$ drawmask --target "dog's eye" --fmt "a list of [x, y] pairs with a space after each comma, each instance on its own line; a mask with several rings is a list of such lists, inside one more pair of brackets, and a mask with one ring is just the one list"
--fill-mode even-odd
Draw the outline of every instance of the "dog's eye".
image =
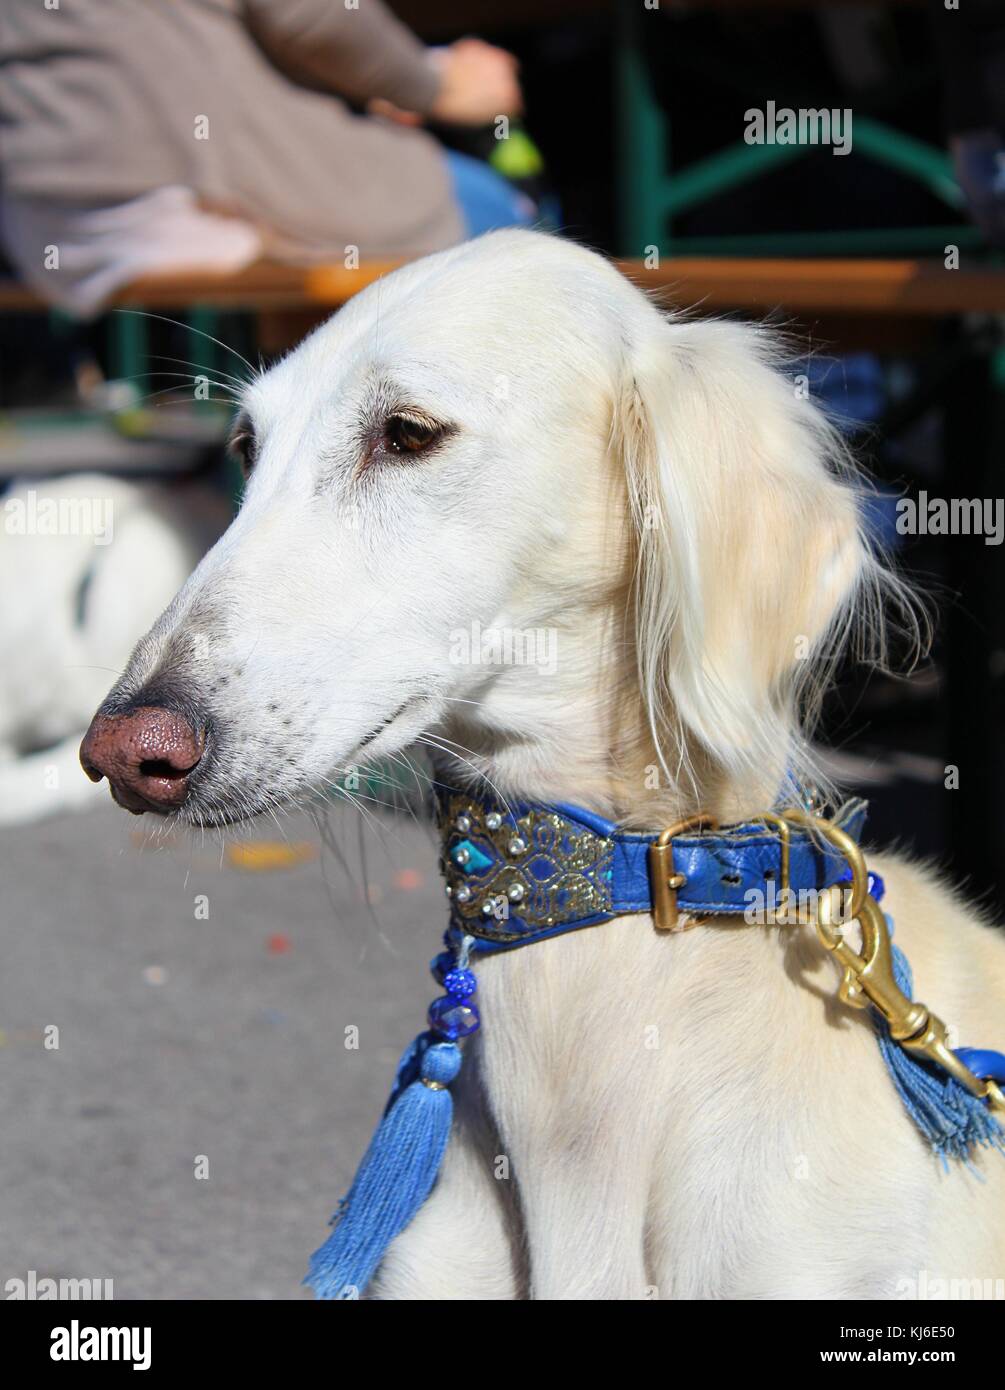
[[253, 470], [257, 455], [257, 439], [249, 420], [239, 416], [228, 440], [228, 450], [239, 463], [243, 476], [247, 480]]
[[398, 415], [390, 416], [384, 427], [384, 442], [392, 452], [400, 454], [416, 454], [422, 452], [444, 435], [444, 427], [433, 421], [414, 416]]

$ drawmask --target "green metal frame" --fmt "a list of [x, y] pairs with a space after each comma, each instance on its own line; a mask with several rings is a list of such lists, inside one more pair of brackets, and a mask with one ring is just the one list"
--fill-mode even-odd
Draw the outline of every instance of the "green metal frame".
[[[110, 374], [117, 379], [129, 379], [141, 382], [141, 396], [146, 396], [151, 368], [149, 350], [149, 320], [144, 313], [125, 310], [111, 313], [109, 322], [110, 342]], [[215, 379], [220, 359], [220, 350], [214, 339], [219, 338], [219, 314], [214, 308], [204, 305], [191, 305], [184, 311], [183, 320], [193, 331], [190, 359], [193, 375], [204, 374], [211, 382]], [[236, 512], [243, 492], [244, 480], [237, 462], [228, 456], [224, 466], [224, 483]], [[196, 401], [196, 408], [210, 412], [218, 409], [218, 403], [213, 397], [212, 392], [205, 402]]]
[[[109, 319], [109, 368], [111, 377], [118, 380], [128, 379], [142, 382], [151, 370], [149, 350], [149, 319], [143, 310], [112, 310]], [[212, 379], [217, 365], [219, 351], [211, 339], [217, 336], [218, 313], [214, 309], [206, 306], [194, 305], [187, 308], [183, 319], [194, 331], [192, 353], [193, 375], [200, 373]], [[141, 394], [146, 394], [146, 389], [141, 384]]]
[[[942, 251], [948, 243], [969, 249], [984, 244], [979, 230], [965, 225], [813, 232], [691, 237], [674, 235], [673, 222], [680, 214], [810, 153], [815, 147], [802, 145], [749, 145], [741, 141], [678, 170], [671, 171], [671, 123], [656, 98], [643, 48], [642, 20], [645, 13], [639, 0], [622, 0], [618, 5], [619, 28], [616, 58], [616, 99], [619, 149], [620, 239], [624, 256], [643, 256], [646, 247], [657, 246], [663, 253], [724, 255], [905, 254]], [[854, 118], [854, 146], [881, 164], [913, 179], [955, 212], [964, 205], [947, 153], [868, 116]]]
[[116, 380], [139, 380], [143, 372], [148, 370], [149, 350], [148, 320], [140, 314], [127, 311], [116, 311], [111, 314], [109, 322], [109, 375]]

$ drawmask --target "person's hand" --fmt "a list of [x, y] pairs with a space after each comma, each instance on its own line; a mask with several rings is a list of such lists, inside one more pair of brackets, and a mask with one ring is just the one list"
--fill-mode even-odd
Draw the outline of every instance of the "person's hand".
[[[489, 124], [501, 115], [516, 115], [523, 109], [522, 95], [517, 75], [518, 64], [514, 55], [476, 39], [462, 39], [447, 47], [428, 51], [430, 59], [441, 71], [440, 87], [428, 117], [446, 124], [482, 126]], [[368, 103], [368, 112], [404, 125], [417, 126], [424, 120], [420, 114], [400, 108], [384, 98], [375, 98]]]
[[441, 69], [441, 86], [430, 112], [431, 119], [448, 124], [480, 126], [489, 124], [499, 115], [519, 115], [523, 105], [516, 58], [508, 52], [477, 39], [470, 38], [459, 41], [433, 54]]

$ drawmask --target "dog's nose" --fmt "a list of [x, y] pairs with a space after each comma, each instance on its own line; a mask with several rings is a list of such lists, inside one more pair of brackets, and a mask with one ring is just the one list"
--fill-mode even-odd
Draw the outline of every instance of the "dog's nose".
[[189, 778], [202, 756], [205, 739], [181, 714], [160, 706], [143, 706], [118, 715], [95, 715], [81, 745], [80, 760], [84, 770], [95, 783], [107, 776], [115, 801], [136, 815], [146, 811], [166, 812], [181, 806], [189, 793]]

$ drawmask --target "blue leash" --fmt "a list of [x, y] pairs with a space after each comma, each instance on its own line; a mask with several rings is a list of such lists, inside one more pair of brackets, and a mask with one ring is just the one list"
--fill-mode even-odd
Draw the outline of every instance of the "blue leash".
[[[331, 1235], [313, 1255], [306, 1281], [320, 1299], [349, 1300], [361, 1297], [393, 1239], [408, 1226], [431, 1192], [449, 1139], [454, 1107], [449, 1087], [461, 1068], [460, 1041], [480, 1027], [470, 956], [508, 949], [653, 908], [649, 851], [659, 837], [629, 833], [580, 808], [522, 803], [514, 807], [446, 791], [440, 794], [440, 817], [451, 922], [444, 938], [446, 949], [431, 962], [432, 973], [445, 992], [429, 1006], [428, 1029], [411, 1043], [400, 1060], [390, 1099], [352, 1184], [333, 1217]], [[842, 856], [797, 829], [782, 842], [761, 821], [674, 836], [670, 850], [679, 909], [711, 914], [740, 914], [767, 882], [784, 882], [792, 891], [821, 890], [851, 878]], [[908, 1114], [938, 1157], [968, 1161], [978, 1145], [1005, 1152], [1005, 1135], [987, 1103], [926, 1060], [913, 1056], [893, 1038], [884, 1018], [873, 1009], [878, 1045]], [[1005, 1082], [1005, 1054], [961, 1047], [955, 1054], [978, 1078]], [[866, 809], [861, 801], [844, 806], [832, 823], [858, 839]], [[894, 978], [910, 1000], [912, 976], [904, 953], [892, 945]], [[883, 897], [882, 879], [870, 873], [867, 887], [875, 903]]]

